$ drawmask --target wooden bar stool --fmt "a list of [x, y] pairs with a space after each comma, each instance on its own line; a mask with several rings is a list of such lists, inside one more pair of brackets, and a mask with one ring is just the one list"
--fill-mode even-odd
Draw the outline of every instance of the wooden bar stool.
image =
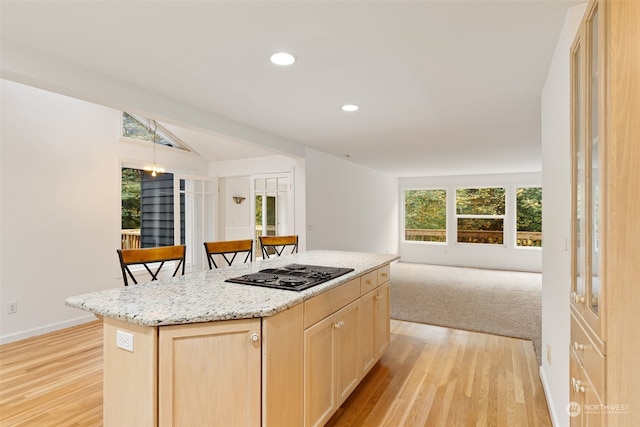
[[[220, 241], [218, 242], [204, 242], [205, 252], [206, 250], [208, 264], [210, 269], [219, 268], [216, 263], [214, 257], [216, 255], [221, 255], [229, 266], [231, 266], [238, 253], [242, 253], [246, 252], [246, 256], [243, 262], [245, 263], [253, 261], [253, 239], [248, 239], [246, 240]], [[233, 254], [230, 259], [226, 256]]]
[[[181, 274], [184, 275], [185, 269], [186, 246], [181, 245], [179, 246], [168, 246], [152, 248], [136, 249], [118, 249], [117, 251], [119, 258], [125, 286], [128, 286], [128, 276], [132, 279], [134, 284], [138, 284], [129, 267], [133, 265], [143, 265], [151, 277], [151, 281], [158, 280], [158, 275], [166, 261], [177, 261], [176, 267], [173, 273], [174, 278], [181, 268]], [[150, 268], [148, 264], [153, 264], [160, 263], [154, 271]]]
[[262, 248], [263, 258], [268, 258], [272, 255], [280, 256], [287, 250], [292, 249], [289, 253], [293, 254], [298, 252], [298, 235], [291, 235], [289, 236], [259, 236], [260, 242]]

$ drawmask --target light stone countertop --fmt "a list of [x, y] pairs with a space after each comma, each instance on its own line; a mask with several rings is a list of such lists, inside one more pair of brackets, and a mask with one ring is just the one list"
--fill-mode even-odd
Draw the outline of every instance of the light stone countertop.
[[[90, 293], [67, 298], [65, 302], [67, 306], [91, 312], [97, 315], [121, 320], [146, 326], [157, 326], [270, 316], [388, 263], [399, 259], [399, 255], [356, 252], [324, 251], [309, 251], [296, 254], [252, 262], [215, 270], [188, 273], [184, 276]], [[354, 271], [322, 284], [300, 292], [224, 282], [224, 280], [270, 268], [280, 267], [291, 263], [350, 268]]]

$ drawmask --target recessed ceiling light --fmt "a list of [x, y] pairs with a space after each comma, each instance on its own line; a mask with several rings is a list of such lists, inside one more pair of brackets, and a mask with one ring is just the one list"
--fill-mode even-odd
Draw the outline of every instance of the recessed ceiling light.
[[270, 58], [272, 63], [279, 65], [285, 66], [293, 64], [296, 60], [295, 56], [289, 53], [285, 52], [277, 52], [273, 54], [272, 54]]
[[359, 108], [359, 106], [354, 104], [346, 104], [341, 107], [343, 111], [348, 112], [353, 112], [358, 110]]

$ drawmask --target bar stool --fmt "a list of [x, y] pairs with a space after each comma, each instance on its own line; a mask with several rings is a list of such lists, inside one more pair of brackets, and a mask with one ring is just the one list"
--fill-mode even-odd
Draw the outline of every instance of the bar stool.
[[[168, 246], [152, 248], [136, 249], [118, 249], [117, 251], [119, 258], [125, 286], [129, 286], [127, 275], [132, 279], [134, 284], [138, 284], [129, 267], [133, 265], [143, 265], [151, 277], [151, 281], [158, 280], [158, 275], [166, 261], [178, 261], [172, 276], [175, 277], [181, 268], [181, 275], [184, 275], [185, 269], [186, 246], [180, 245], [178, 246]], [[148, 264], [159, 263], [154, 273]]]
[[272, 255], [281, 256], [287, 248], [291, 248], [290, 254], [298, 252], [298, 235], [291, 235], [289, 236], [259, 236], [260, 242], [262, 248], [263, 258], [268, 258]]
[[[219, 268], [215, 262], [214, 255], [221, 255], [229, 266], [231, 266], [238, 253], [242, 253], [246, 252], [246, 256], [243, 262], [245, 263], [253, 261], [253, 239], [248, 239], [246, 240], [220, 241], [218, 242], [204, 242], [204, 245], [208, 263], [210, 269]], [[227, 256], [232, 254], [233, 255], [230, 260]]]

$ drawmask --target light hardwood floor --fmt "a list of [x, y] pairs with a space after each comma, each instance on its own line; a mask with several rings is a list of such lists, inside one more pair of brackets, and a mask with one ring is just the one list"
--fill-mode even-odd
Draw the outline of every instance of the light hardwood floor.
[[[549, 426], [551, 422], [538, 375], [538, 368], [532, 345], [529, 341], [392, 320], [391, 344], [387, 352], [329, 422], [328, 426]], [[18, 342], [0, 346], [0, 426], [102, 426], [102, 329], [99, 321]]]

